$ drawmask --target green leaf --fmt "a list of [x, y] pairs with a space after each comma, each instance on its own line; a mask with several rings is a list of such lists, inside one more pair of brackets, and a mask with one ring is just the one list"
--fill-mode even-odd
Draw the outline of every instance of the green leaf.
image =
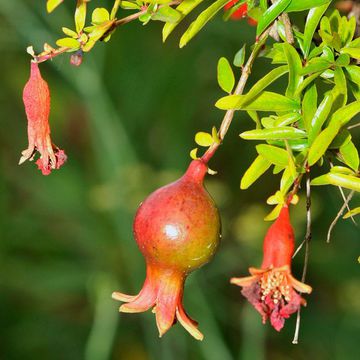
[[110, 19], [110, 15], [107, 9], [105, 8], [95, 8], [92, 14], [92, 24], [97, 25], [98, 25], [104, 22], [104, 21], [108, 21]]
[[190, 157], [194, 160], [198, 159], [197, 153], [198, 149], [199, 148], [195, 148], [191, 150], [190, 153]]
[[324, 154], [339, 131], [340, 129], [340, 122], [334, 121], [316, 137], [310, 148], [308, 158], [308, 162], [310, 166], [314, 165]]
[[332, 166], [330, 170], [331, 173], [339, 173], [347, 175], [355, 175], [354, 171], [346, 167], [342, 166]]
[[350, 81], [354, 82], [356, 84], [360, 84], [360, 70], [359, 66], [353, 65], [348, 65], [350, 66], [346, 66], [344, 70], [346, 75]]
[[354, 176], [341, 174], [339, 173], [331, 173], [330, 171], [330, 173], [320, 176], [316, 178], [311, 181], [311, 185], [325, 185], [330, 184], [335, 186], [339, 186], [345, 188], [359, 192], [360, 192], [360, 178]]
[[46, 5], [48, 14], [49, 13], [50, 13], [64, 1], [62, 0], [47, 0], [47, 4]]
[[332, 93], [328, 92], [324, 97], [323, 101], [321, 102], [314, 115], [311, 121], [311, 124], [308, 131], [309, 135], [309, 145], [311, 145], [320, 132], [323, 125], [327, 119], [330, 113], [332, 107], [333, 97]]
[[299, 113], [295, 112], [291, 113], [289, 113], [284, 115], [277, 118], [274, 123], [274, 127], [291, 125], [292, 124], [300, 120], [301, 119], [301, 115]]
[[196, 7], [204, 1], [205, 0], [185, 0], [177, 6], [176, 9], [181, 15], [180, 19], [177, 22], [173, 23], [166, 23], [163, 28], [162, 33], [162, 39], [164, 43], [168, 37], [182, 20], [186, 16]]
[[338, 122], [342, 126], [346, 125], [350, 120], [360, 112], [360, 100], [357, 100], [341, 108], [335, 112], [332, 116], [330, 120], [330, 122]]
[[339, 150], [340, 154], [340, 158], [341, 157], [345, 164], [352, 168], [354, 171], [358, 171], [359, 167], [359, 155], [358, 151], [356, 147], [352, 141], [349, 141], [349, 142], [341, 146]]
[[79, 33], [83, 30], [85, 23], [86, 16], [87, 2], [86, 0], [77, 0], [77, 3], [74, 18], [75, 16], [75, 21], [76, 29], [77, 33]]
[[271, 162], [270, 162], [266, 159], [260, 155], [259, 155], [250, 166], [246, 171], [241, 180], [240, 187], [241, 189], [245, 189], [249, 188], [252, 184], [268, 170], [271, 165]]
[[286, 9], [287, 12], [295, 12], [307, 10], [316, 7], [326, 4], [330, 3], [332, 0], [292, 0], [290, 4]]
[[181, 20], [181, 13], [169, 6], [164, 6], [160, 8], [151, 16], [152, 20], [155, 20], [170, 23], [176, 23]]
[[252, 130], [241, 133], [240, 137], [247, 140], [276, 140], [295, 139], [299, 139], [306, 138], [306, 133], [302, 130], [291, 127], [275, 127], [277, 128], [260, 129]]
[[278, 79], [289, 71], [288, 69], [289, 69], [287, 65], [283, 65], [285, 66], [280, 66], [272, 70], [253, 85], [251, 89], [249, 90], [247, 94], [243, 95], [244, 103], [250, 102], [253, 99], [263, 90]]
[[295, 98], [294, 96], [298, 87], [299, 87], [303, 79], [300, 75], [302, 68], [302, 63], [299, 55], [293, 46], [287, 43], [283, 43], [284, 50], [285, 56], [286, 56], [289, 68], [289, 79], [288, 84], [285, 95], [291, 98]]
[[256, 146], [256, 149], [259, 155], [261, 155], [266, 159], [272, 163], [272, 164], [280, 166], [287, 166], [288, 164], [289, 159], [289, 155], [287, 151], [278, 147], [270, 145], [265, 144], [261, 144]]
[[230, 95], [222, 98], [217, 101], [215, 105], [217, 108], [225, 110], [232, 109], [239, 110], [243, 110], [250, 111], [248, 110], [260, 111], [283, 112], [295, 111], [299, 110], [299, 104], [295, 101], [284, 96], [276, 93], [264, 91], [259, 95], [252, 100], [251, 101], [247, 101], [246, 95]]
[[315, 84], [312, 84], [306, 91], [303, 98], [302, 105], [302, 112], [304, 123], [305, 129], [309, 132], [311, 126], [311, 122], [316, 112], [317, 108], [317, 104], [318, 96], [317, 89]]
[[303, 45], [303, 50], [305, 59], [308, 57], [310, 50], [314, 34], [317, 27], [319, 23], [321, 18], [330, 4], [330, 1], [326, 4], [310, 9], [310, 10], [308, 14], [305, 26]]
[[233, 61], [234, 66], [238, 67], [242, 67], [244, 63], [245, 59], [245, 54], [246, 44], [243, 45], [243, 46], [236, 54]]
[[59, 47], [65, 47], [73, 49], [77, 49], [80, 48], [80, 43], [75, 39], [68, 37], [66, 38], [62, 38], [57, 40], [56, 43]]
[[73, 38], [77, 38], [78, 36], [78, 34], [74, 31], [66, 27], [62, 27], [62, 30], [64, 33], [66, 35]]
[[344, 67], [349, 65], [350, 61], [350, 56], [347, 54], [340, 54], [338, 58], [336, 59], [335, 64], [337, 66]]
[[213, 143], [213, 139], [211, 135], [211, 134], [204, 132], [198, 132], [195, 136], [195, 142], [199, 145], [204, 147], [208, 147], [209, 146]]
[[188, 43], [206, 24], [209, 21], [225, 6], [228, 0], [217, 0], [197, 17], [195, 21], [191, 23], [189, 27], [182, 36], [180, 40], [180, 45], [179, 43], [180, 48], [184, 47]]
[[351, 57], [359, 60], [360, 58], [360, 48], [352, 48], [348, 47], [350, 48], [342, 48], [341, 51], [342, 54], [349, 54]]
[[293, 184], [297, 176], [297, 174], [293, 172], [293, 170], [291, 166], [287, 166], [283, 173], [280, 183], [280, 190], [283, 195], [287, 194], [287, 193]]
[[304, 80], [301, 84], [297, 90], [295, 94], [295, 96], [297, 96], [303, 92], [308, 86], [322, 74], [322, 70], [321, 72], [316, 72], [313, 74], [304, 79]]
[[218, 62], [217, 69], [217, 78], [219, 86], [227, 93], [231, 93], [235, 84], [235, 79], [231, 66], [229, 62], [225, 57], [221, 57]]
[[307, 75], [312, 73], [321, 72], [326, 70], [331, 67], [332, 63], [324, 59], [320, 58], [314, 58], [309, 61], [307, 66], [302, 69], [301, 74], [302, 75]]
[[141, 7], [136, 3], [135, 3], [128, 1], [121, 1], [120, 3], [120, 7], [127, 10], [139, 10]]
[[264, 217], [264, 221], [272, 221], [276, 219], [279, 215], [280, 214], [282, 207], [283, 209], [283, 204], [279, 204], [275, 206], [275, 207], [268, 215]]
[[270, 6], [263, 14], [258, 23], [257, 28], [256, 35], [258, 36], [276, 19], [287, 7], [291, 2], [291, 0], [279, 0]]
[[[360, 214], [360, 207], [356, 207], [358, 208], [355, 208], [347, 212], [343, 217], [343, 219], [346, 219], [354, 216]], [[359, 263], [360, 261], [360, 256], [359, 258]]]

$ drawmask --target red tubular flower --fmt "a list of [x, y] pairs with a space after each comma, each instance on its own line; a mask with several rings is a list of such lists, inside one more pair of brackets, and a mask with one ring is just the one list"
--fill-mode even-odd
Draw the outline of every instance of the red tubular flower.
[[197, 329], [197, 322], [193, 320], [186, 314], [182, 302], [185, 281], [188, 274], [208, 262], [214, 255], [218, 246], [220, 237], [220, 220], [218, 211], [212, 199], [203, 186], [203, 179], [207, 171], [207, 165], [202, 160], [193, 160], [186, 173], [178, 180], [157, 190], [148, 197], [140, 206], [135, 217], [134, 226], [134, 235], [138, 245], [146, 261], [146, 278], [139, 295], [131, 296], [117, 292], [113, 293], [113, 299], [125, 302], [120, 308], [121, 312], [133, 313], [142, 312], [152, 308], [156, 316], [156, 321], [160, 337], [173, 325], [176, 320], [195, 338], [199, 340], [203, 340], [203, 334]]
[[[247, 17], [247, 9], [248, 11], [247, 5], [248, 4], [244, 3], [235, 11], [231, 14], [230, 18], [233, 20], [240, 20], [246, 17]], [[225, 5], [224, 9], [227, 10], [231, 9], [231, 8], [239, 2], [239, 0], [231, 0]], [[248, 23], [253, 26], [255, 26], [257, 25], [257, 21], [256, 20], [249, 17], [248, 19]]]
[[67, 158], [65, 152], [52, 143], [50, 136], [49, 116], [50, 112], [50, 94], [47, 82], [43, 79], [39, 70], [38, 63], [31, 61], [31, 70], [30, 77], [23, 90], [23, 100], [28, 121], [28, 139], [29, 143], [27, 149], [23, 151], [19, 163], [20, 165], [27, 160], [33, 161], [37, 150], [40, 154], [40, 158], [36, 161], [37, 167], [41, 170], [43, 175], [49, 175], [52, 169], [58, 169], [63, 165]]
[[298, 292], [303, 293], [311, 293], [312, 289], [311, 287], [295, 279], [291, 273], [291, 261], [294, 250], [294, 232], [290, 222], [288, 205], [285, 205], [282, 209], [278, 218], [270, 227], [265, 237], [263, 245], [263, 261], [260, 269], [254, 268], [248, 268], [251, 276], [240, 278], [232, 278], [230, 282], [243, 288], [241, 292], [262, 316], [263, 324], [269, 318], [272, 326], [278, 331], [282, 329], [287, 318], [299, 309], [301, 305], [306, 305], [306, 301], [302, 298]]

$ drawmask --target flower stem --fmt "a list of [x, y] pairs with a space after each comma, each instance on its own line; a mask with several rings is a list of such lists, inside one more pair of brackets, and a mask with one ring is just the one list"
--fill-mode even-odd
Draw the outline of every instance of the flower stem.
[[[268, 37], [270, 29], [268, 29], [258, 38], [248, 60], [243, 68], [241, 76], [233, 94], [234, 95], [241, 95], [243, 92], [251, 71], [254, 62], [259, 53], [266, 41]], [[231, 109], [226, 111], [218, 132], [219, 142], [214, 142], [207, 150], [201, 158], [204, 163], [207, 163], [212, 157], [216, 151], [223, 141], [230, 126], [234, 116], [235, 110]]]

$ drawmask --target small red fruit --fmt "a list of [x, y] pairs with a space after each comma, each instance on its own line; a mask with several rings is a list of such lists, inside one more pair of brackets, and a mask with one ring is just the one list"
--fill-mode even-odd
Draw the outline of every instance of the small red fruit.
[[67, 158], [65, 152], [52, 143], [50, 136], [49, 113], [50, 115], [50, 92], [47, 82], [42, 78], [37, 62], [31, 62], [31, 70], [30, 77], [23, 90], [23, 100], [28, 122], [28, 148], [22, 152], [19, 164], [21, 164], [27, 160], [33, 160], [37, 151], [40, 153], [40, 158], [36, 161], [37, 167], [41, 170], [43, 175], [49, 175], [52, 169], [59, 169], [65, 162]]
[[120, 306], [120, 311], [132, 313], [146, 311], [153, 306], [160, 337], [178, 320], [192, 336], [199, 340], [203, 339], [202, 333], [198, 330], [196, 322], [187, 316], [182, 304], [184, 282], [188, 274], [211, 260], [217, 249], [220, 238], [220, 217], [214, 202], [203, 186], [203, 180], [207, 171], [207, 165], [201, 160], [193, 160], [186, 172], [180, 179], [153, 192], [140, 206], [135, 217], [134, 226], [134, 235], [137, 243], [146, 261], [146, 279], [142, 289], [138, 295], [130, 296], [117, 292], [113, 292], [113, 298], [127, 303]]
[[287, 318], [299, 309], [301, 305], [306, 305], [306, 301], [297, 293], [311, 293], [312, 289], [311, 287], [295, 279], [291, 273], [291, 263], [294, 250], [294, 232], [290, 222], [288, 205], [284, 205], [277, 220], [271, 225], [265, 237], [263, 245], [263, 261], [260, 269], [251, 267], [249, 270], [251, 276], [240, 278], [232, 278], [230, 282], [243, 288], [241, 292], [262, 316], [263, 324], [269, 318], [272, 326], [278, 331], [282, 329]]

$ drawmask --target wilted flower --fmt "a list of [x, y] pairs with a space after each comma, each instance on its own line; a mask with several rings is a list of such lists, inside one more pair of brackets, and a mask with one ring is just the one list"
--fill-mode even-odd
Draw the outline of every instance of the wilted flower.
[[299, 309], [301, 305], [306, 305], [306, 301], [301, 297], [299, 293], [311, 293], [312, 289], [311, 287], [295, 279], [291, 273], [291, 261], [294, 250], [294, 232], [290, 222], [288, 205], [285, 205], [282, 209], [278, 218], [270, 227], [265, 237], [263, 247], [263, 261], [260, 269], [254, 268], [248, 268], [251, 276], [240, 278], [232, 278], [231, 283], [238, 285], [242, 287], [242, 293], [261, 315], [264, 324], [268, 318], [273, 326], [278, 332], [282, 329], [287, 318]]
[[43, 79], [39, 70], [38, 63], [31, 61], [31, 70], [30, 77], [23, 90], [23, 100], [28, 121], [28, 148], [22, 152], [19, 164], [21, 164], [27, 160], [33, 160], [37, 151], [40, 153], [40, 157], [36, 162], [38, 168], [42, 171], [43, 175], [49, 175], [52, 169], [58, 169], [63, 165], [67, 158], [65, 152], [52, 143], [50, 136], [49, 116], [50, 112], [50, 94], [47, 82]]

